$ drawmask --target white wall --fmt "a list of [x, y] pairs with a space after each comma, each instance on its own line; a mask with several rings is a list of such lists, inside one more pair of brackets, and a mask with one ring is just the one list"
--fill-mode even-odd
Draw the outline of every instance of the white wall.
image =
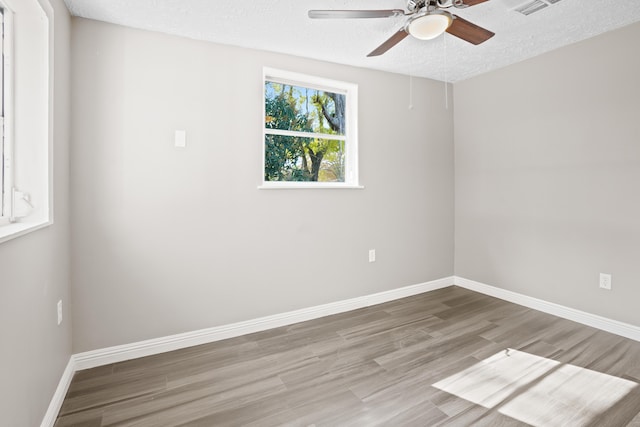
[[[413, 110], [409, 110], [409, 77], [196, 41], [74, 18], [72, 28], [72, 218], [74, 352], [83, 351], [250, 319], [446, 277], [453, 273], [453, 169], [452, 110], [445, 108], [444, 83], [414, 79]], [[262, 174], [262, 66], [275, 67], [359, 84], [360, 175], [364, 190], [257, 190]], [[174, 130], [186, 129], [188, 146], [183, 150], [172, 147]], [[377, 262], [368, 264], [367, 255], [369, 248], [377, 249]]]
[[[640, 36], [640, 23], [630, 26], [455, 85], [455, 190], [456, 194], [455, 247], [455, 271], [457, 275], [635, 325], [640, 326], [640, 162], [640, 57], [637, 53]], [[612, 291], [599, 290], [598, 284], [600, 272], [612, 274]]]
[[53, 96], [54, 218], [55, 222], [52, 226], [0, 244], [0, 377], [0, 425], [18, 427], [39, 425], [71, 354], [71, 325], [68, 311], [64, 312], [66, 319], [61, 326], [57, 326], [56, 302], [62, 298], [68, 308], [69, 301], [69, 203], [68, 182], [69, 96], [69, 40], [70, 22], [68, 13], [61, 0], [52, 0], [54, 33], [53, 37], [55, 45], [52, 68], [54, 73]]

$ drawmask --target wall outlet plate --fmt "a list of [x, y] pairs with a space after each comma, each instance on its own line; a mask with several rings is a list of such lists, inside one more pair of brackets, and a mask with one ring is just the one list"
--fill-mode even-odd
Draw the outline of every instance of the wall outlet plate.
[[376, 258], [376, 256], [375, 249], [370, 249], [369, 252], [369, 262], [375, 262]]
[[607, 290], [611, 290], [611, 284], [612, 280], [611, 279], [611, 275], [609, 274], [600, 273], [600, 277], [599, 284], [600, 288], [606, 289]]

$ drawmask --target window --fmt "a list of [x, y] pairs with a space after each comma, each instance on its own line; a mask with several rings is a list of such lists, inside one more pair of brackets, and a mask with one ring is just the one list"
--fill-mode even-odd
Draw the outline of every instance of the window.
[[357, 147], [357, 85], [273, 69], [264, 69], [264, 137], [263, 188], [358, 188]]
[[[11, 184], [10, 179], [11, 173], [11, 147], [6, 137], [5, 126], [5, 105], [6, 99], [5, 94], [5, 90], [9, 85], [6, 77], [9, 77], [5, 70], [5, 59], [8, 59], [8, 52], [6, 52], [5, 44], [3, 41], [0, 45], [0, 225], [8, 223], [11, 215], [11, 197]], [[11, 40], [5, 35], [5, 31], [10, 27], [9, 23], [5, 24], [5, 11], [0, 3], [0, 32], [1, 40]]]
[[52, 142], [52, 128], [50, 122], [52, 96], [49, 71], [53, 60], [51, 49], [51, 28], [49, 19], [53, 14], [52, 8], [46, 1], [32, 0], [0, 0], [0, 91], [0, 243], [51, 224], [50, 200], [51, 196], [50, 176], [51, 168], [50, 146]]

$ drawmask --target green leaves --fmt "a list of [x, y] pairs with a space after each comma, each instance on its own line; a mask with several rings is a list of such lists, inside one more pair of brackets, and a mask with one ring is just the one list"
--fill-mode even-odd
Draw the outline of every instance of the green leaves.
[[[297, 86], [265, 81], [265, 181], [309, 181], [344, 182], [344, 163], [345, 143], [344, 139], [345, 107], [345, 95]], [[337, 135], [336, 139], [332, 139], [330, 135]]]
[[265, 140], [265, 181], [311, 181], [310, 176], [300, 172], [306, 172], [297, 166], [298, 160], [304, 156], [304, 148], [299, 138], [279, 135], [266, 135]]

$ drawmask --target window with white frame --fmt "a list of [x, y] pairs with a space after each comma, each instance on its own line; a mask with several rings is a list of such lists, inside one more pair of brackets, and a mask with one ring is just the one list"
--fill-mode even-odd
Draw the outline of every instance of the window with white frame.
[[11, 172], [10, 168], [11, 160], [11, 155], [9, 142], [5, 137], [5, 90], [9, 82], [5, 81], [6, 73], [4, 72], [6, 55], [4, 41], [8, 39], [5, 35], [5, 29], [9, 29], [5, 25], [5, 9], [0, 4], [0, 34], [2, 42], [0, 46], [0, 139], [0, 225], [3, 223], [8, 223], [11, 214], [10, 209], [10, 178]]
[[263, 188], [313, 188], [342, 187], [352, 188], [358, 186], [357, 141], [357, 85], [285, 71], [265, 68], [264, 73], [263, 121], [264, 137]]
[[50, 204], [52, 195], [50, 187], [52, 130], [50, 119], [52, 104], [52, 96], [49, 71], [53, 60], [49, 21], [54, 13], [48, 1], [30, 0], [0, 0], [1, 37], [0, 98], [0, 243], [46, 226], [52, 223]]

